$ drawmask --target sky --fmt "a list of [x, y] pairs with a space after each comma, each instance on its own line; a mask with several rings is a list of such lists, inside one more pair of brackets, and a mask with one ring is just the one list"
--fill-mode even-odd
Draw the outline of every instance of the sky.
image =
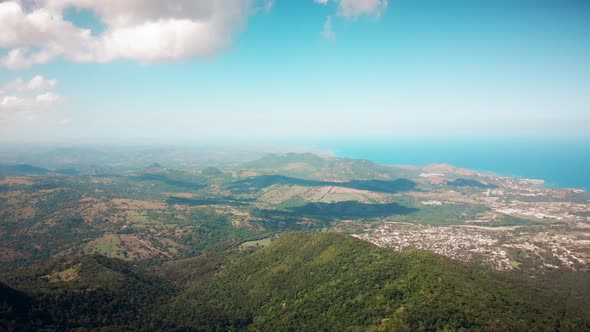
[[504, 0], [484, 1], [462, 0], [123, 0], [0, 0], [0, 141], [154, 140], [171, 141], [230, 138], [282, 139], [286, 138], [383, 137], [587, 137], [590, 133], [590, 2], [586, 0]]

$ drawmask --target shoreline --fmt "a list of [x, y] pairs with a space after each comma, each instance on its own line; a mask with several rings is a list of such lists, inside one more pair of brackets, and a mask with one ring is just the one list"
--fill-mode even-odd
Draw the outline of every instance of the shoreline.
[[[394, 163], [382, 162], [374, 158], [356, 157], [348, 155], [344, 155], [337, 153], [337, 151], [333, 149], [324, 149], [331, 157], [338, 158], [342, 158], [366, 160], [379, 164], [387, 166], [398, 167], [423, 168], [431, 165], [442, 164], [447, 164], [456, 168], [466, 169], [483, 175], [488, 175], [500, 177], [507, 177], [522, 181], [530, 181], [533, 186], [545, 189], [567, 190], [571, 190], [585, 192], [590, 192], [590, 187], [576, 187], [557, 183], [554, 181], [548, 181], [547, 179], [535, 177], [530, 177], [526, 175], [514, 174], [515, 173], [510, 174], [494, 171], [488, 169], [472, 168], [445, 162], [435, 162], [424, 164], [414, 164], [400, 163], [398, 164]], [[541, 184], [535, 184], [533, 183], [538, 181], [543, 183]]]

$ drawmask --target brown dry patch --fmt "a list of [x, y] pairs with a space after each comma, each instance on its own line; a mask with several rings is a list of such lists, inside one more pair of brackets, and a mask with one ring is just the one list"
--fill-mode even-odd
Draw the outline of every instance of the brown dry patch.
[[283, 186], [273, 187], [263, 194], [259, 199], [259, 201], [274, 204], [279, 204], [296, 196], [305, 196], [308, 191], [314, 190], [314, 188], [299, 186], [290, 186], [287, 185]]
[[33, 185], [34, 181], [29, 177], [6, 177], [0, 179], [0, 185], [6, 185], [10, 186], [15, 185]]
[[49, 218], [45, 220], [44, 223], [47, 226], [53, 227], [57, 225], [57, 221], [56, 220], [52, 218]]
[[239, 175], [240, 178], [244, 178], [251, 177], [259, 175], [259, 173], [255, 171], [251, 170], [246, 170], [248, 171], [242, 171]]
[[97, 204], [92, 204], [92, 205], [83, 209], [80, 213], [85, 222], [89, 223], [95, 220], [103, 219], [106, 214], [108, 210], [108, 207], [103, 203], [95, 203]]
[[92, 177], [91, 179], [90, 177], [90, 182], [94, 184], [110, 184], [114, 183], [114, 180], [112, 179], [106, 178], [102, 178]]
[[281, 168], [284, 170], [302, 170], [313, 171], [315, 168], [306, 163], [301, 162], [299, 163], [292, 163], [288, 164]]
[[315, 224], [317, 223], [312, 220], [306, 220], [308, 219], [297, 222], [297, 224], [306, 226], [310, 226], [317, 225]]
[[122, 245], [141, 259], [145, 259], [157, 256], [163, 256], [168, 258], [172, 258], [171, 254], [158, 248], [152, 244], [149, 240], [139, 238], [138, 236], [129, 234], [124, 234], [120, 236]]
[[139, 212], [135, 211], [122, 211], [109, 215], [109, 221], [116, 224], [119, 223], [127, 223], [127, 224], [136, 222], [139, 216], [140, 216]]
[[65, 189], [61, 188], [54, 188], [52, 189], [43, 189], [38, 191], [37, 193], [42, 194], [48, 194], [63, 190]]
[[187, 198], [193, 198], [194, 196], [195, 195], [191, 193], [175, 192], [163, 192], [162, 194], [168, 197]]
[[486, 226], [466, 225], [455, 225], [451, 227], [458, 227], [472, 229], [490, 231], [498, 231], [496, 232], [505, 231], [515, 231], [513, 230], [523, 227], [521, 226], [504, 226], [492, 227]]
[[239, 216], [230, 218], [233, 227], [240, 228], [246, 228], [253, 231], [264, 231], [264, 229], [261, 225], [257, 224], [255, 224], [251, 222], [252, 218], [248, 217], [244, 217]]
[[298, 197], [307, 202], [332, 201], [336, 202], [343, 201], [349, 201], [353, 200], [365, 203], [369, 203], [372, 201], [387, 201], [387, 195], [369, 191], [335, 186], [303, 187], [305, 186], [288, 186], [284, 186], [272, 187], [259, 198], [260, 202], [275, 204], [279, 204], [293, 198]]
[[36, 210], [34, 207], [30, 206], [24, 206], [26, 207], [19, 208], [14, 211], [14, 216], [17, 220], [21, 220], [30, 219], [36, 216]]
[[439, 185], [444, 184], [446, 183], [446, 179], [444, 175], [443, 174], [435, 173], [421, 173], [419, 179], [417, 179], [417, 182], [422, 183], [435, 184]]
[[365, 190], [361, 190], [352, 188], [340, 187], [333, 187], [331, 191], [331, 193], [351, 194], [373, 195], [379, 196], [378, 194]]
[[164, 210], [168, 207], [165, 203], [156, 201], [136, 200], [117, 198], [110, 201], [116, 208], [126, 210], [133, 210], [137, 211], [142, 210]]
[[186, 232], [186, 230], [182, 228], [176, 228], [173, 230], [173, 234], [175, 238], [180, 239]]
[[4, 198], [7, 199], [21, 197], [23, 194], [23, 192], [19, 190], [14, 190], [16, 191], [12, 191], [4, 192], [0, 193], [0, 198]]
[[332, 187], [331, 191], [324, 198], [338, 201], [339, 195], [344, 200], [349, 200], [348, 198], [352, 196], [356, 200], [362, 203], [370, 203], [372, 199], [381, 202], [386, 201], [385, 195], [374, 192], [369, 191], [350, 188], [340, 187]]
[[314, 196], [316, 196], [318, 200], [322, 198], [331, 192], [334, 187], [332, 186], [322, 186], [324, 187], [315, 188], [314, 191]]
[[191, 211], [191, 207], [186, 205], [181, 205], [177, 204], [172, 206], [176, 211], [180, 213], [184, 212], [185, 213], [189, 211]]
[[413, 197], [417, 198], [421, 198], [429, 200], [448, 201], [460, 203], [471, 203], [475, 204], [479, 202], [478, 201], [469, 197], [458, 192], [452, 191], [446, 191], [442, 192], [407, 192], [406, 194]]
[[422, 169], [427, 172], [432, 173], [454, 174], [462, 176], [471, 176], [478, 175], [477, 172], [468, 169], [460, 168], [447, 164], [433, 164], [423, 167]]
[[42, 278], [47, 279], [50, 283], [65, 282], [77, 280], [79, 279], [79, 271], [81, 263], [77, 265], [62, 271], [54, 272], [51, 274], [42, 277]]

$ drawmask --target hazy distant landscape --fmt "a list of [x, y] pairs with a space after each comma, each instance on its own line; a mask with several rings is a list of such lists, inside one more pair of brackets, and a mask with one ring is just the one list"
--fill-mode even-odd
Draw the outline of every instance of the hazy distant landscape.
[[[376, 278], [385, 285], [360, 293], [368, 297], [330, 313], [339, 323], [322, 320], [299, 326], [331, 329], [356, 324], [378, 328], [381, 323], [428, 329], [471, 327], [497, 329], [549, 324], [575, 330], [590, 323], [587, 297], [590, 266], [590, 193], [575, 189], [551, 189], [537, 186], [542, 182], [479, 173], [439, 163], [425, 166], [394, 166], [377, 164], [369, 161], [293, 153], [266, 154], [252, 161], [231, 160], [227, 155], [212, 155], [215, 166], [204, 166], [196, 155], [183, 160], [181, 153], [171, 148], [164, 154], [177, 155], [174, 167], [163, 166], [148, 153], [142, 158], [125, 160], [122, 155], [97, 153], [97, 148], [48, 151], [54, 170], [26, 164], [0, 166], [0, 256], [3, 266], [4, 295], [23, 290], [26, 301], [12, 295], [5, 299], [4, 321], [22, 327], [71, 325], [88, 328], [94, 326], [97, 315], [110, 326], [133, 328], [140, 326], [205, 329], [209, 326], [274, 329], [301, 324], [300, 315], [310, 315], [308, 309], [331, 298], [321, 284], [331, 280], [330, 292], [355, 290], [354, 278]], [[512, 287], [510, 304], [495, 307], [490, 303], [476, 317], [462, 310], [462, 304], [446, 304], [449, 288], [442, 288], [432, 304], [424, 306], [405, 286], [389, 291], [386, 285], [420, 277], [412, 287], [433, 287], [428, 278], [448, 279], [454, 287], [461, 287], [462, 273], [486, 276], [476, 280], [490, 295], [466, 290], [464, 301], [478, 303], [486, 296], [499, 296]], [[524, 301], [526, 306], [551, 305], [553, 312], [543, 309], [544, 324], [528, 309], [501, 323], [492, 318], [496, 309], [506, 316]], [[158, 306], [136, 305], [142, 296], [158, 296]], [[390, 264], [412, 264], [390, 276], [385, 268]], [[335, 280], [349, 265], [354, 269], [341, 282]], [[392, 315], [393, 322], [372, 320], [383, 315]], [[294, 305], [287, 315], [274, 307]], [[281, 295], [261, 287], [277, 287], [287, 293]], [[77, 307], [80, 300], [93, 302], [93, 307]], [[49, 316], [40, 316], [32, 309], [40, 306]], [[422, 316], [441, 315], [433, 321], [424, 321]], [[240, 287], [259, 290], [247, 296]], [[357, 264], [350, 261], [349, 254], [359, 255]], [[121, 283], [110, 285], [109, 278], [120, 278]], [[124, 289], [132, 284], [139, 288], [131, 293]], [[60, 312], [48, 306], [58, 300]], [[380, 297], [383, 306], [371, 309]], [[127, 148], [127, 155], [142, 155]], [[398, 306], [412, 308], [402, 314]], [[454, 265], [452, 276], [444, 271]], [[216, 304], [219, 299], [226, 299], [228, 304]], [[345, 312], [357, 307], [353, 316]], [[139, 311], [141, 318], [128, 316]], [[308, 278], [318, 272], [320, 279]], [[301, 291], [312, 293], [301, 298]], [[116, 303], [118, 310], [107, 309]]]
[[295, 0], [0, 0], [0, 331], [361, 331], [384, 332], [429, 331], [590, 331], [590, 1], [586, 0]]

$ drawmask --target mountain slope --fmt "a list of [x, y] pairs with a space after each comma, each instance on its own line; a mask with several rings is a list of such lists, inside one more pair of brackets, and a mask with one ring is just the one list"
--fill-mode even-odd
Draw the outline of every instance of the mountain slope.
[[224, 328], [247, 328], [257, 330], [428, 330], [456, 329], [485, 330], [553, 330], [560, 326], [564, 302], [557, 293], [543, 289], [539, 284], [507, 274], [478, 268], [423, 251], [412, 251], [400, 254], [383, 250], [353, 238], [337, 234], [308, 235], [296, 233], [284, 235], [269, 246], [235, 260], [209, 282], [197, 287], [188, 286], [188, 290], [177, 299], [170, 315], [185, 328], [205, 329], [213, 325]]
[[48, 169], [38, 167], [26, 164], [10, 165], [6, 165], [0, 164], [0, 176], [23, 176], [42, 175], [46, 175], [52, 172]]
[[419, 173], [415, 170], [411, 170], [393, 166], [382, 165], [366, 160], [361, 160], [342, 158], [323, 158], [310, 153], [296, 154], [298, 153], [290, 153], [286, 154], [269, 154], [258, 160], [241, 164], [240, 168], [247, 171], [248, 176], [255, 174], [272, 174], [281, 175], [311, 180], [338, 181], [363, 180], [391, 180], [403, 177], [416, 177]]
[[94, 329], [98, 328], [132, 330], [157, 326], [159, 322], [148, 319], [153, 312], [170, 297], [174, 294], [174, 290], [167, 282], [140, 271], [136, 271], [126, 262], [97, 255], [56, 260], [22, 269], [3, 275], [2, 279], [11, 287], [0, 283], [0, 331], [2, 326], [14, 331], [48, 329], [52, 330], [77, 329]]
[[0, 325], [9, 330], [45, 329], [172, 330], [193, 331], [216, 330], [305, 331], [329, 330], [346, 331], [411, 331], [460, 330], [487, 331], [506, 330], [567, 331], [586, 330], [590, 328], [587, 308], [582, 306], [587, 290], [583, 284], [568, 300], [568, 287], [545, 288], [541, 283], [509, 273], [483, 269], [425, 251], [391, 252], [342, 234], [328, 233], [321, 234], [287, 233], [264, 248], [224, 254], [209, 254], [141, 269], [126, 262], [97, 255], [57, 260], [1, 275], [0, 292]]

